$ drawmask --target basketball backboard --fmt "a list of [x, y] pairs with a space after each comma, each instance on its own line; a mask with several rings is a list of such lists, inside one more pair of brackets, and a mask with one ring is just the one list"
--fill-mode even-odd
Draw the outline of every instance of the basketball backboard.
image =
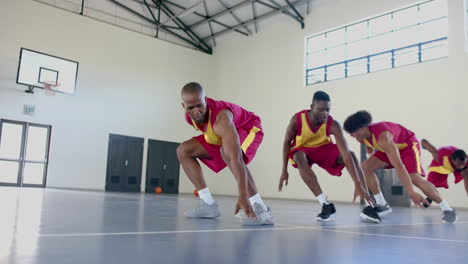
[[17, 83], [20, 84], [30, 86], [29, 92], [32, 92], [33, 88], [39, 88], [43, 89], [47, 85], [55, 87], [54, 91], [57, 92], [73, 95], [75, 93], [78, 68], [78, 62], [39, 52], [24, 48], [21, 48], [19, 62], [17, 77]]

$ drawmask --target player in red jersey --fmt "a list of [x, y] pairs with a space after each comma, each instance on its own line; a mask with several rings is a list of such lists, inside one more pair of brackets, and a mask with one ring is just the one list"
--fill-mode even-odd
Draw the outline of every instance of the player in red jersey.
[[372, 117], [370, 113], [366, 111], [360, 111], [347, 118], [344, 124], [344, 129], [359, 142], [364, 144], [370, 149], [375, 151], [371, 157], [363, 162], [362, 166], [368, 185], [376, 200], [380, 216], [384, 216], [392, 211], [381, 192], [378, 179], [374, 170], [385, 168], [383, 169], [395, 168], [398, 175], [403, 185], [407, 191], [412, 201], [418, 206], [423, 206], [429, 204], [421, 195], [414, 190], [413, 185], [419, 188], [428, 197], [438, 203], [443, 212], [442, 220], [445, 222], [456, 222], [456, 213], [440, 195], [435, 186], [423, 178], [425, 174], [420, 162], [421, 156], [419, 142], [414, 133], [401, 125], [390, 122], [386, 122], [372, 123]]
[[177, 150], [178, 158], [185, 172], [198, 191], [200, 202], [200, 206], [184, 213], [189, 218], [215, 218], [219, 216], [218, 204], [214, 201], [203, 176], [200, 165], [197, 159], [201, 161], [216, 173], [228, 166], [237, 181], [239, 195], [235, 211], [236, 215], [241, 208], [245, 213], [241, 219], [244, 225], [272, 225], [273, 221], [270, 210], [265, 204], [258, 193], [253, 179], [246, 165], [253, 159], [263, 139], [263, 133], [260, 118], [253, 113], [246, 110], [235, 104], [216, 100], [206, 97], [202, 86], [194, 81], [183, 86], [181, 93], [186, 121], [196, 129], [204, 133], [182, 143]]
[[[336, 211], [334, 204], [329, 202], [326, 196], [322, 191], [316, 176], [311, 167], [314, 163], [324, 169], [330, 174], [336, 176], [341, 176], [343, 168], [346, 167], [352, 178], [355, 184], [355, 195], [353, 201], [357, 196], [361, 196], [367, 200], [367, 205], [360, 216], [365, 220], [380, 223], [380, 218], [374, 208], [370, 206], [373, 201], [368, 193], [364, 175], [357, 159], [353, 153], [349, 151], [340, 124], [329, 115], [331, 104], [329, 95], [322, 91], [317, 91], [313, 97], [310, 109], [301, 111], [295, 114], [291, 119], [287, 129], [283, 146], [283, 170], [280, 178], [279, 191], [282, 191], [283, 185], [288, 183], [289, 175], [287, 170], [288, 162], [288, 158], [293, 167], [298, 168], [301, 176], [304, 182], [317, 198], [322, 206], [322, 212], [316, 216], [318, 221], [328, 221], [334, 218]], [[332, 142], [331, 134], [335, 138], [336, 144]]]
[[[468, 160], [467, 155], [464, 150], [458, 148], [453, 146], [446, 146], [438, 149], [425, 139], [421, 141], [422, 148], [430, 152], [433, 157], [433, 159], [428, 169], [429, 169], [428, 181], [435, 185], [435, 187], [448, 189], [448, 175], [453, 173], [454, 177], [454, 184], [458, 183], [464, 180], [465, 189], [468, 195]], [[425, 199], [430, 203], [433, 201], [429, 198]]]

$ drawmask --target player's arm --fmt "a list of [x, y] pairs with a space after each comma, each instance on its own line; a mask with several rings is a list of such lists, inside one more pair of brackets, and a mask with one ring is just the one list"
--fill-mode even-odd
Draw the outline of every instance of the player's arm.
[[359, 195], [366, 200], [371, 204], [373, 203], [372, 199], [369, 195], [365, 178], [361, 168], [356, 166], [360, 166], [355, 156], [354, 160], [351, 153], [349, 149], [340, 124], [334, 120], [330, 128], [330, 133], [334, 135], [336, 143], [343, 161], [355, 184], [355, 192], [353, 202]]
[[221, 138], [221, 150], [224, 154], [225, 161], [238, 183], [238, 189], [239, 195], [234, 214], [238, 213], [240, 209], [243, 209], [245, 213], [248, 217], [255, 218], [255, 214], [253, 211], [248, 198], [247, 184], [248, 180], [247, 175], [247, 169], [243, 160], [243, 154], [241, 149], [239, 137], [235, 126], [233, 122], [233, 114], [228, 110], [222, 110], [217, 116], [213, 129], [216, 134]]
[[216, 121], [214, 127], [214, 132], [221, 138], [221, 142], [222, 149], [229, 164], [227, 164], [231, 170], [238, 182], [239, 192], [240, 196], [247, 196], [247, 175], [244, 162], [238, 134], [233, 122], [233, 114], [228, 110], [222, 110], [217, 116]]
[[399, 151], [396, 145], [393, 141], [393, 135], [389, 131], [385, 131], [380, 134], [378, 141], [378, 144], [384, 151], [387, 155], [391, 164], [396, 170], [404, 187], [405, 187], [408, 193], [413, 193], [414, 191], [412, 182], [410, 176], [401, 159]]
[[365, 181], [363, 180], [365, 179], [360, 179], [358, 176], [357, 169], [353, 161], [346, 141], [343, 134], [340, 124], [335, 120], [334, 120], [330, 128], [330, 132], [335, 138], [338, 149], [345, 165], [351, 176], [351, 177], [356, 185], [360, 184]]
[[464, 180], [464, 184], [467, 195], [468, 195], [468, 168], [466, 168], [462, 171], [461, 172], [462, 177], [463, 175]]
[[392, 166], [395, 168], [399, 176], [400, 180], [407, 191], [409, 196], [416, 205], [423, 208], [423, 204], [428, 204], [426, 200], [418, 193], [414, 190], [411, 178], [406, 168], [403, 163], [398, 149], [396, 145], [393, 141], [393, 135], [388, 131], [384, 131], [379, 135], [378, 143], [384, 151], [388, 157]]
[[287, 169], [288, 167], [288, 160], [289, 160], [288, 156], [291, 149], [291, 144], [296, 135], [296, 129], [297, 123], [296, 118], [297, 117], [293, 116], [290, 121], [286, 130], [286, 131], [283, 143], [282, 160], [282, 173], [280, 177], [279, 186], [278, 190], [281, 191], [284, 183], [287, 187], [289, 177]]
[[430, 142], [425, 139], [422, 139], [421, 142], [421, 147], [426, 150], [430, 152], [433, 157], [434, 160], [438, 162], [439, 162], [439, 157], [437, 148], [430, 143]]

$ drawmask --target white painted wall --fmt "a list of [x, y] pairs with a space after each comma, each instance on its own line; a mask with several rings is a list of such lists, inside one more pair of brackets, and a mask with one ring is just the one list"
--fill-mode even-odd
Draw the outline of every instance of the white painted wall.
[[[183, 109], [180, 105], [179, 90], [187, 81], [198, 80], [206, 84], [208, 91], [212, 91], [213, 57], [202, 53], [165, 42], [61, 10], [29, 0], [2, 0], [0, 7], [0, 118], [47, 124], [52, 125], [52, 136], [47, 186], [52, 187], [81, 188], [103, 190], [105, 185], [108, 139], [110, 133], [178, 142], [194, 134], [190, 128], [184, 129]], [[46, 97], [40, 89], [33, 95], [23, 93], [26, 87], [15, 84], [20, 47], [24, 47], [74, 60], [79, 61], [79, 69], [77, 90], [74, 96], [58, 94], [54, 97]], [[36, 106], [36, 116], [30, 117], [22, 114], [23, 104], [32, 104]], [[145, 174], [146, 160], [143, 165], [143, 179]], [[186, 178], [182, 172], [181, 178]]]
[[[296, 112], [309, 106], [313, 93], [318, 90], [324, 90], [332, 96], [332, 114], [341, 124], [349, 114], [362, 109], [371, 110], [376, 122], [387, 120], [402, 123], [416, 133], [420, 139], [425, 137], [438, 146], [445, 145], [455, 145], [468, 150], [468, 142], [465, 135], [468, 128], [468, 124], [464, 122], [467, 111], [466, 106], [468, 75], [468, 58], [465, 52], [464, 33], [464, 17], [463, 0], [449, 0], [449, 37], [450, 53], [448, 58], [381, 72], [305, 87], [304, 82], [304, 37], [410, 4], [417, 1], [399, 0], [394, 1], [376, 0], [334, 0], [332, 1], [316, 1], [311, 13], [307, 16], [305, 29], [301, 30], [298, 23], [287, 17], [273, 21], [252, 38], [242, 38], [232, 35], [219, 42], [215, 53], [219, 98], [238, 103], [261, 116], [266, 136], [256, 158], [250, 166], [262, 195], [268, 197], [310, 199], [314, 196], [305, 186], [296, 170], [289, 166], [290, 184], [281, 194], [276, 191], [281, 170], [281, 150], [285, 129], [289, 119]], [[332, 201], [351, 201], [353, 194], [352, 182], [347, 172], [340, 178], [330, 176], [320, 169], [316, 169], [320, 183]], [[223, 194], [235, 194], [234, 181], [229, 172], [225, 171], [219, 175], [207, 175], [212, 192]], [[442, 190], [443, 195], [453, 206], [468, 207], [468, 200], [463, 184], [453, 185], [449, 191]], [[347, 136], [350, 148], [358, 153], [359, 145]], [[423, 153], [423, 164], [428, 165], [430, 161], [430, 155]]]

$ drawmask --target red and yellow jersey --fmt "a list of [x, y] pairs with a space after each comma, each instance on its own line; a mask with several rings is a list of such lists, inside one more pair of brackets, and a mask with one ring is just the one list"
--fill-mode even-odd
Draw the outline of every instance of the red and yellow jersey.
[[[455, 171], [455, 167], [451, 160], [450, 156], [455, 152], [455, 151], [459, 149], [453, 146], [445, 146], [447, 147], [442, 147], [438, 149], [439, 161], [433, 160], [430, 165], [429, 167], [429, 171], [434, 172], [441, 174], [447, 174], [447, 175], [454, 172]], [[466, 165], [467, 167], [468, 165], [468, 161]]]
[[367, 139], [364, 139], [362, 143], [369, 147], [378, 151], [384, 152], [382, 148], [378, 145], [378, 141], [380, 134], [386, 131], [390, 132], [393, 136], [393, 141], [396, 145], [399, 150], [401, 150], [409, 146], [414, 147], [415, 143], [418, 144], [418, 141], [414, 133], [406, 128], [399, 124], [394, 123], [390, 122], [380, 122], [378, 123], [374, 123], [369, 125], [369, 129], [371, 133], [371, 138]]
[[292, 143], [291, 150], [299, 148], [304, 148], [318, 147], [332, 142], [330, 135], [330, 128], [333, 122], [333, 117], [329, 116], [326, 122], [325, 122], [316, 128], [314, 130], [307, 115], [310, 110], [304, 110], [295, 114], [296, 118], [296, 136]]
[[[227, 109], [231, 111], [233, 115], [233, 123], [237, 130], [241, 129], [250, 131], [252, 135], [252, 141], [256, 133], [262, 129], [261, 125], [261, 121], [259, 117], [253, 113], [246, 110], [239, 106], [235, 104], [223, 101], [218, 101], [210, 98], [206, 98], [207, 107], [207, 111], [209, 116], [208, 121], [203, 127], [199, 127], [190, 117], [186, 112], [186, 116], [185, 114], [186, 121], [196, 129], [202, 132], [207, 143], [215, 145], [221, 145], [221, 138], [215, 133], [213, 129], [216, 119], [217, 115], [223, 110]], [[242, 149], [246, 148], [249, 143], [248, 139], [242, 143]]]

